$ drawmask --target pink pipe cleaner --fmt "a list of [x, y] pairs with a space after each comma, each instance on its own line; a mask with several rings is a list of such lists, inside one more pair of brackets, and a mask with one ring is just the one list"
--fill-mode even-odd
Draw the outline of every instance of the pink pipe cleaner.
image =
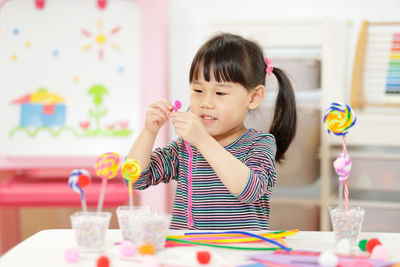
[[[188, 171], [188, 209], [188, 226], [189, 230], [193, 225], [192, 208], [192, 169], [193, 153], [189, 143], [185, 140], [184, 141], [184, 142], [189, 154]], [[177, 100], [176, 100], [174, 104], [174, 111], [178, 111], [182, 106], [182, 105], [181, 101]]]

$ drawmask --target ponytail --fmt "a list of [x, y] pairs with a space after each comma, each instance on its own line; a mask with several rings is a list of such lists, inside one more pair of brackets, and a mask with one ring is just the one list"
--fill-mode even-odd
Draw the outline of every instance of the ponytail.
[[295, 135], [297, 118], [296, 111], [296, 106], [294, 92], [291, 84], [288, 78], [284, 72], [278, 68], [274, 67], [272, 71], [278, 81], [279, 89], [275, 104], [274, 115], [272, 123], [269, 132], [274, 135], [276, 140], [277, 152], [275, 158], [277, 162], [279, 162], [284, 159], [284, 155]]

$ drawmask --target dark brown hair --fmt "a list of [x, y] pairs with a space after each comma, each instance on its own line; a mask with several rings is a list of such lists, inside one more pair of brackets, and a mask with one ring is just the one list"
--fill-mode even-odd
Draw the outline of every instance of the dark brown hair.
[[[210, 71], [218, 82], [232, 82], [242, 84], [249, 92], [259, 85], [265, 85], [266, 73], [266, 64], [262, 49], [257, 43], [244, 38], [240, 36], [227, 33], [223, 33], [215, 36], [203, 44], [196, 54], [192, 62], [189, 77], [189, 81], [197, 80], [202, 67], [205, 81], [210, 81]], [[288, 78], [283, 71], [278, 68], [274, 67], [273, 72], [277, 79], [279, 86], [279, 90], [276, 101], [273, 120], [269, 132], [275, 136], [277, 148], [277, 152], [275, 158], [277, 162], [284, 158], [284, 154], [294, 137], [296, 129], [296, 108], [294, 92], [290, 82]]]

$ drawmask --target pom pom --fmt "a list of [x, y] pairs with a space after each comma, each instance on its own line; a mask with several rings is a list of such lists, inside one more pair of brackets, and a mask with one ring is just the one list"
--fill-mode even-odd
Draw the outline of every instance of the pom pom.
[[389, 254], [388, 249], [383, 246], [378, 244], [373, 249], [371, 254], [371, 258], [382, 260], [386, 260], [389, 258]]
[[362, 251], [366, 251], [366, 245], [368, 241], [367, 239], [362, 239], [364, 240], [360, 240], [358, 245], [359, 247]]
[[181, 101], [177, 100], [174, 102], [174, 111], [178, 111], [182, 106], [182, 105]]
[[141, 246], [140, 246], [138, 250], [141, 255], [154, 255], [155, 253], [155, 249], [154, 245], [150, 244], [146, 244]]
[[135, 252], [136, 249], [133, 243], [129, 241], [125, 241], [127, 242], [123, 242], [120, 246], [120, 248], [119, 250], [122, 256], [127, 257], [133, 256]]
[[369, 240], [368, 241], [366, 245], [366, 250], [370, 253], [372, 253], [373, 248], [377, 245], [380, 245], [381, 243], [377, 238], [373, 238]]
[[197, 259], [200, 264], [208, 264], [210, 262], [211, 256], [209, 252], [207, 251], [198, 251], [196, 257], [197, 255]]
[[79, 259], [80, 253], [79, 255], [79, 250], [75, 248], [68, 248], [64, 253], [64, 257], [66, 260], [66, 261], [71, 263], [73, 262], [77, 262]]
[[349, 176], [351, 169], [352, 166], [350, 158], [348, 154], [341, 153], [334, 162], [334, 165], [333, 163], [336, 173], [341, 177], [346, 178]]
[[154, 256], [148, 255], [144, 255], [142, 258], [142, 265], [148, 267], [160, 267], [160, 263], [158, 261]]
[[104, 256], [100, 256], [97, 260], [97, 267], [109, 267], [110, 263], [110, 261], [108, 257]]
[[347, 239], [340, 239], [336, 246], [336, 252], [340, 254], [349, 254], [351, 251], [351, 245], [349, 240]]
[[337, 257], [337, 256], [330, 252], [325, 251], [320, 254], [318, 258], [318, 263], [320, 266], [327, 267], [333, 267], [337, 266], [337, 265], [339, 261]]

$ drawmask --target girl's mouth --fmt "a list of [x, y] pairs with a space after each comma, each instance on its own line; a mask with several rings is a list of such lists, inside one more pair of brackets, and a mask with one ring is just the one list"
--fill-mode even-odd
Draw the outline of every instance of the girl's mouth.
[[212, 122], [216, 120], [217, 119], [211, 116], [205, 115], [201, 115], [202, 120], [205, 122]]

